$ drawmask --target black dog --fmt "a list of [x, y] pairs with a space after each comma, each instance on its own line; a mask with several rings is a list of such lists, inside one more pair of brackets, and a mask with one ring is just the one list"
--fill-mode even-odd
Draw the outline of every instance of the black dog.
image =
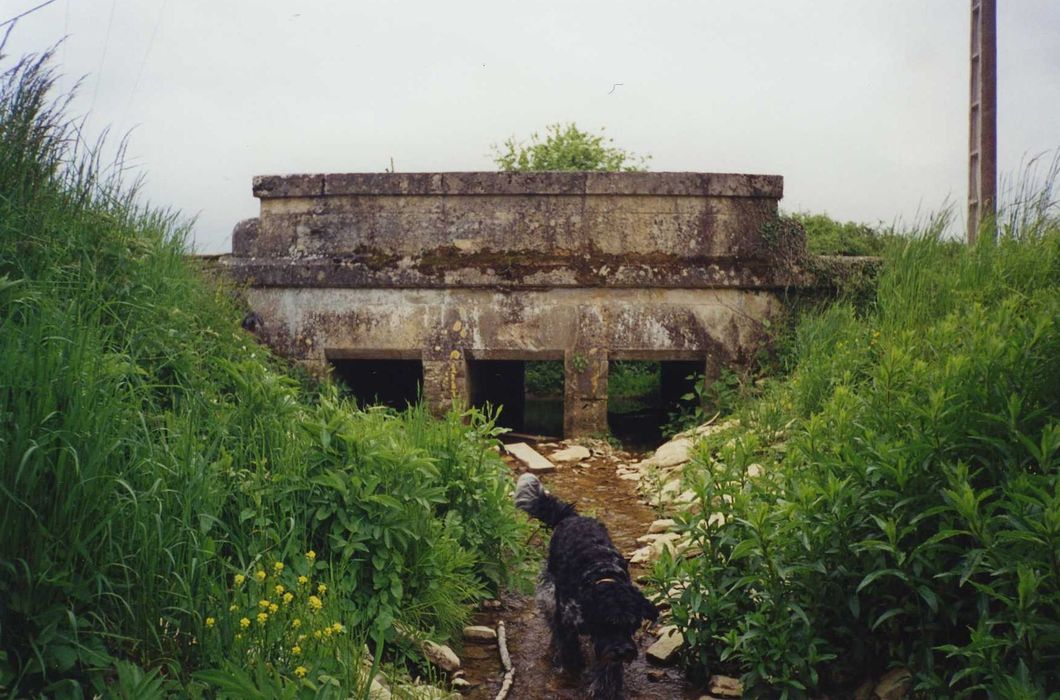
[[532, 474], [523, 474], [518, 481], [515, 496], [515, 505], [553, 529], [547, 565], [540, 578], [537, 599], [551, 626], [556, 663], [566, 670], [579, 670], [583, 664], [578, 634], [588, 634], [593, 646], [596, 660], [591, 687], [592, 698], [611, 700], [623, 697], [623, 664], [634, 660], [638, 652], [634, 637], [643, 620], [656, 620], [659, 613], [631, 582], [626, 561], [614, 546], [604, 525], [595, 519], [578, 515], [574, 506], [547, 493], [538, 479]]

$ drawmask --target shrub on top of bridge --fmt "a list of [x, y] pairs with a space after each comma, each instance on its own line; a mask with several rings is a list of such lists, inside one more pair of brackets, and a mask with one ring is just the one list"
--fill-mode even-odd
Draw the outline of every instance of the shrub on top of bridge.
[[[687, 475], [695, 490], [698, 512], [681, 520], [702, 556], [663, 560], [655, 572], [661, 589], [679, 588], [672, 615], [688, 641], [687, 663], [699, 671], [726, 669], [742, 675], [751, 695], [799, 697], [846, 692], [895, 664], [913, 671], [916, 692], [925, 697], [1043, 697], [1060, 689], [1060, 353], [1060, 215], [1042, 198], [1037, 209], [1005, 229], [996, 244], [987, 237], [971, 248], [928, 232], [888, 242], [874, 302], [864, 311], [842, 302], [801, 319], [793, 339], [793, 372], [737, 411], [741, 424], [704, 440]], [[762, 477], [747, 476], [750, 464], [762, 465]]]
[[[186, 258], [182, 227], [173, 215], [137, 204], [136, 191], [120, 182], [121, 164], [103, 169], [64, 114], [64, 101], [47, 97], [54, 79], [45, 56], [18, 60], [0, 79], [0, 695], [74, 697], [115, 681], [129, 688], [164, 685], [160, 677], [137, 669], [164, 664], [166, 683], [186, 684], [179, 696], [202, 694], [205, 685], [246, 682], [290, 695], [330, 675], [350, 694], [364, 683], [360, 639], [394, 639], [393, 622], [440, 637], [461, 625], [473, 600], [518, 578], [526, 540], [509, 498], [507, 471], [489, 446], [493, 427], [484, 416], [433, 422], [420, 412], [358, 411], [331, 387], [303, 384], [238, 326], [242, 314], [230, 293], [198, 272]], [[312, 645], [251, 653], [233, 635], [257, 631], [258, 615], [283, 614], [284, 594], [271, 592], [265, 608], [228, 628], [234, 578], [275, 573], [277, 563], [301, 561], [311, 549], [313, 584], [326, 586], [328, 623], [345, 629], [342, 645]], [[223, 666], [227, 674], [188, 678], [192, 671]]]
[[646, 170], [650, 156], [640, 156], [612, 145], [613, 140], [602, 133], [596, 134], [581, 130], [572, 122], [567, 124], [555, 123], [546, 126], [544, 140], [535, 131], [526, 144], [512, 137], [505, 141], [503, 148], [493, 146], [493, 159], [501, 171], [618, 171], [629, 172]]

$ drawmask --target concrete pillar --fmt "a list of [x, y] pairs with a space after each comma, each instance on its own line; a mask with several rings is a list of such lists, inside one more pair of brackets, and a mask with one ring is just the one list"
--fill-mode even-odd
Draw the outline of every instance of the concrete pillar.
[[470, 403], [467, 361], [465, 355], [461, 350], [450, 350], [448, 355], [439, 357], [424, 355], [423, 364], [423, 397], [432, 415], [441, 416], [452, 408], [461, 409], [466, 408]]
[[581, 350], [566, 351], [564, 357], [565, 382], [564, 405], [564, 438], [604, 434], [608, 433], [607, 408], [608, 354], [605, 349], [593, 347]]

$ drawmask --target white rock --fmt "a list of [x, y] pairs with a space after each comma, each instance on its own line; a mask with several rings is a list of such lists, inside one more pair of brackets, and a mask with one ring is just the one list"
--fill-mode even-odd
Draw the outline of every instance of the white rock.
[[658, 467], [670, 467], [679, 465], [689, 461], [693, 443], [692, 439], [688, 438], [677, 438], [660, 446], [649, 460], [653, 464]]
[[445, 645], [440, 645], [430, 641], [423, 642], [423, 652], [428, 661], [439, 668], [448, 672], [452, 672], [460, 668], [461, 664], [459, 657], [455, 654], [451, 648]]
[[723, 697], [731, 697], [738, 698], [743, 696], [743, 687], [741, 682], [737, 679], [731, 677], [719, 675], [715, 675], [710, 678], [708, 685], [708, 690], [711, 694]]
[[587, 459], [591, 456], [589, 449], [580, 445], [575, 445], [559, 450], [550, 454], [549, 457], [552, 461], [557, 462], [564, 463], [581, 461]]
[[676, 526], [675, 520], [668, 518], [654, 520], [649, 527], [649, 533], [661, 533], [666, 532], [672, 529]]
[[661, 628], [659, 638], [647, 649], [646, 654], [647, 658], [651, 661], [662, 664], [670, 662], [673, 658], [675, 654], [684, 644], [684, 640], [683, 636], [674, 625], [669, 625]]
[[368, 695], [369, 700], [391, 700], [392, 695], [389, 689], [377, 678], [373, 678]]
[[762, 465], [755, 463], [753, 463], [747, 466], [746, 473], [749, 478], [756, 478], [762, 475], [763, 471], [764, 471]]
[[493, 641], [497, 639], [497, 634], [495, 630], [487, 626], [466, 626], [463, 630], [463, 635], [465, 639], [473, 641]]

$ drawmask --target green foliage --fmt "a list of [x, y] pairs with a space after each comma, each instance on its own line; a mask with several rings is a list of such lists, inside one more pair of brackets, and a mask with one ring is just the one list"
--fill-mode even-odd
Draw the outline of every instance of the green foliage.
[[662, 560], [655, 573], [661, 590], [679, 587], [672, 614], [689, 644], [686, 660], [693, 670], [725, 669], [743, 676], [749, 692], [757, 696], [804, 697], [845, 692], [894, 663], [913, 669], [917, 692], [926, 697], [1043, 697], [1060, 689], [1060, 361], [1060, 224], [1054, 208], [1044, 208], [1004, 231], [996, 244], [986, 236], [973, 248], [941, 240], [937, 232], [887, 241], [875, 302], [860, 313], [845, 301], [802, 319], [792, 339], [790, 375], [738, 409], [739, 424], [703, 440], [687, 476], [696, 494], [699, 515], [685, 515], [682, 524], [701, 556]]
[[564, 389], [564, 369], [562, 361], [527, 361], [525, 365], [525, 371], [524, 380], [526, 393], [533, 396], [543, 397], [554, 396], [562, 396]]
[[[53, 79], [44, 56], [16, 62], [0, 82], [0, 695], [80, 697], [80, 689], [116, 682], [147, 694], [159, 689], [154, 669], [137, 674], [119, 658], [149, 670], [166, 661], [166, 679], [185, 684], [193, 670], [224, 667], [256, 672], [242, 646], [210, 644], [207, 616], [221, 622], [232, 576], [316, 550], [315, 574], [334, 593], [336, 620], [357, 636], [392, 640], [392, 621], [439, 638], [460, 627], [473, 601], [522, 577], [525, 536], [509, 496], [507, 469], [491, 449], [493, 423], [477, 412], [433, 422], [419, 409], [401, 414], [379, 408], [360, 412], [331, 386], [298, 380], [238, 325], [242, 314], [232, 294], [189, 263], [175, 216], [137, 205], [135, 190], [120, 183], [121, 164], [102, 169], [63, 114], [64, 102], [47, 99]], [[329, 653], [331, 672], [350, 693], [361, 673], [361, 645], [346, 644]], [[304, 680], [287, 674], [279, 682], [303, 697]], [[273, 661], [266, 674], [287, 673]]]
[[800, 224], [806, 232], [807, 249], [810, 253], [818, 255], [867, 256], [877, 256], [882, 254], [888, 242], [894, 235], [863, 224], [852, 222], [840, 222], [824, 214], [813, 214], [801, 212], [791, 214], [791, 218]]
[[501, 148], [493, 147], [493, 159], [501, 171], [645, 171], [648, 158], [636, 155], [611, 145], [613, 140], [604, 135], [579, 130], [574, 123], [563, 124], [555, 123], [546, 126], [544, 140], [536, 133], [532, 133], [528, 143], [522, 143], [510, 137]]

